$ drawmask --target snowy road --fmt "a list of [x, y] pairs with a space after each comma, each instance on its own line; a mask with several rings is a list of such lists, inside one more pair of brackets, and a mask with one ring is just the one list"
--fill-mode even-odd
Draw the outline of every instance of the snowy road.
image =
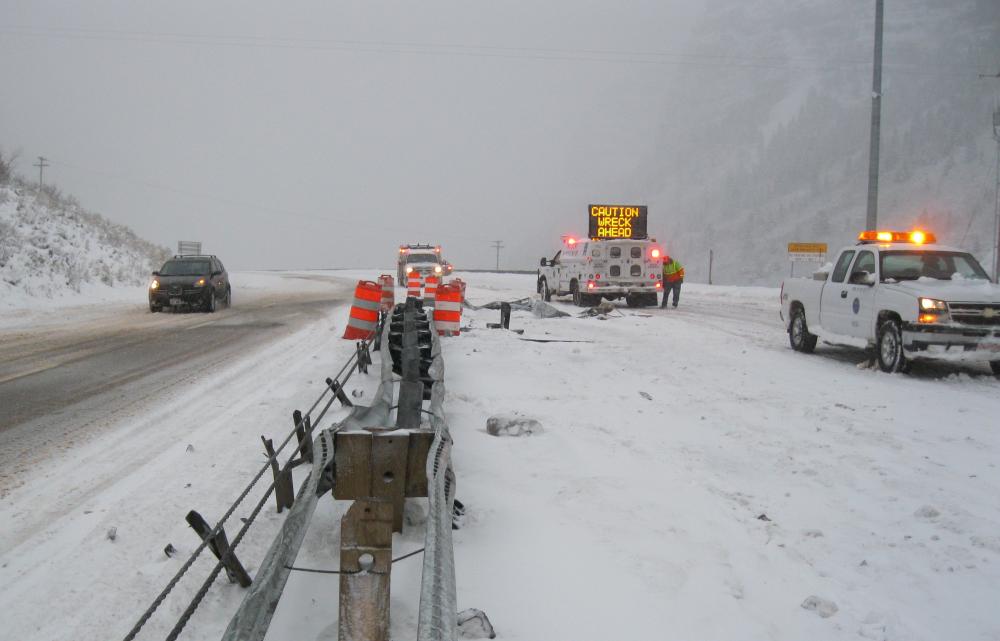
[[[444, 342], [448, 418], [454, 438], [458, 494], [468, 510], [455, 541], [459, 607], [486, 610], [503, 640], [863, 639], [920, 641], [1000, 639], [1000, 618], [993, 604], [1000, 579], [1000, 475], [998, 471], [1000, 384], [983, 369], [922, 367], [911, 377], [858, 368], [862, 352], [822, 346], [813, 356], [791, 352], [777, 315], [776, 289], [685, 286], [679, 310], [619, 310], [605, 318], [581, 318], [570, 304], [555, 304], [573, 316], [548, 320], [515, 310], [511, 324], [525, 335], [485, 329], [500, 313], [467, 310], [462, 324], [472, 330]], [[211, 385], [196, 384], [167, 398], [150, 399], [141, 416], [123, 412], [89, 442], [68, 444], [49, 466], [34, 466], [0, 503], [0, 608], [7, 613], [0, 639], [119, 639], [182, 562], [161, 553], [168, 541], [184, 554], [195, 546], [182, 515], [192, 507], [216, 517], [261, 461], [259, 436], [285, 433], [291, 410], [313, 401], [322, 377], [346, 358], [353, 344], [339, 339], [347, 313], [346, 305], [239, 360], [221, 365]], [[293, 572], [269, 639], [316, 639], [336, 636], [336, 577]], [[335, 568], [342, 502], [322, 500], [295, 565]], [[217, 639], [243, 594], [240, 588], [218, 581], [181, 638]], [[392, 569], [393, 639], [413, 638], [420, 562], [402, 562]], [[467, 274], [471, 303], [522, 298], [535, 289], [532, 276]], [[514, 410], [540, 420], [545, 433], [521, 438], [496, 438], [484, 431], [487, 417]], [[239, 553], [252, 575], [281, 518], [269, 505]], [[162, 638], [187, 601], [170, 599], [141, 638]], [[403, 554], [422, 545], [419, 527], [397, 536], [393, 551]], [[369, 398], [377, 376], [357, 376], [347, 387]], [[215, 389], [246, 400], [235, 406], [208, 393]], [[338, 273], [338, 277], [372, 279], [378, 272]], [[114, 544], [104, 536], [112, 525], [119, 530]], [[577, 342], [530, 342], [526, 338]]]
[[44, 462], [56, 451], [87, 441], [125, 417], [139, 415], [149, 403], [171, 397], [188, 386], [197, 384], [213, 390], [212, 375], [222, 366], [242, 358], [255, 347], [271, 343], [326, 315], [333, 305], [349, 301], [350, 290], [344, 282], [327, 277], [292, 278], [238, 274], [234, 276], [235, 305], [211, 315], [199, 313], [151, 314], [142, 302], [62, 310], [22, 320], [18, 325], [0, 330], [0, 497], [17, 485], [26, 467]]

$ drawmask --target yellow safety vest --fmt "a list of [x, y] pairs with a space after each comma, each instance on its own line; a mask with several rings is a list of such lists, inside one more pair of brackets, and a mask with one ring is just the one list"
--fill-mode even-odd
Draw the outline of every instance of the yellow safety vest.
[[672, 258], [670, 262], [663, 264], [663, 273], [664, 279], [668, 282], [675, 282], [683, 280], [684, 276], [684, 270], [681, 264]]

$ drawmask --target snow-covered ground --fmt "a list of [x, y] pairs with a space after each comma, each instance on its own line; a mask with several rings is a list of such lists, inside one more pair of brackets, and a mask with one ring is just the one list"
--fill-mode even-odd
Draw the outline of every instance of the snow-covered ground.
[[[677, 310], [632, 310], [622, 307], [606, 317], [578, 317], [578, 308], [556, 302], [570, 317], [543, 320], [516, 310], [510, 326], [524, 335], [485, 328], [500, 312], [465, 310], [463, 336], [444, 339], [448, 412], [460, 498], [469, 510], [455, 539], [459, 607], [487, 611], [502, 640], [785, 639], [971, 640], [1000, 638], [995, 586], [1000, 582], [1000, 477], [998, 473], [1000, 384], [983, 370], [923, 368], [910, 377], [859, 368], [860, 352], [820, 347], [813, 356], [791, 352], [777, 314], [778, 290], [686, 285]], [[342, 306], [329, 317], [219, 373], [210, 395], [200, 388], [173, 395], [142, 416], [128, 419], [99, 441], [68, 450], [0, 502], [0, 607], [5, 613], [0, 639], [120, 639], [197, 543], [182, 517], [193, 507], [213, 521], [263, 460], [258, 435], [281, 436], [291, 427], [290, 410], [307, 406], [354, 345], [340, 339], [348, 310]], [[337, 577], [293, 573], [269, 639], [335, 637]], [[296, 565], [334, 568], [342, 505], [323, 499]], [[407, 560], [393, 566], [393, 639], [413, 638], [420, 560]], [[220, 580], [181, 638], [217, 639], [244, 592]], [[464, 274], [471, 304], [522, 298], [535, 291], [531, 275]], [[239, 552], [252, 575], [281, 519], [269, 504]], [[511, 411], [539, 419], [545, 432], [520, 438], [489, 436], [486, 418]], [[187, 602], [170, 598], [140, 638], [162, 638]], [[421, 547], [421, 532], [410, 529], [395, 540], [397, 555]], [[347, 384], [368, 399], [377, 382], [376, 370]], [[378, 271], [328, 272], [349, 279], [374, 279]], [[177, 589], [188, 598], [195, 580], [186, 578]], [[169, 559], [161, 551], [169, 541], [181, 554]], [[210, 565], [206, 559], [189, 572], [200, 578]]]

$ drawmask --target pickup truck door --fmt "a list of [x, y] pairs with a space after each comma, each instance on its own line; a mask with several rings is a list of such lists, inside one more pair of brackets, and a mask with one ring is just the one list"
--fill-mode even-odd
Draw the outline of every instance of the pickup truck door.
[[822, 289], [820, 308], [820, 327], [828, 332], [841, 335], [849, 335], [850, 318], [853, 314], [851, 308], [852, 301], [849, 297], [849, 286], [847, 282], [848, 269], [856, 253], [852, 248], [842, 252], [832, 273], [829, 280], [825, 283]]
[[558, 293], [564, 291], [562, 284], [562, 277], [563, 269], [561, 257], [562, 251], [560, 250], [555, 256], [551, 262], [553, 279], [555, 281], [549, 285], [552, 288]]
[[850, 275], [848, 279], [848, 299], [850, 303], [850, 312], [848, 318], [848, 335], [869, 340], [874, 337], [873, 327], [875, 296], [875, 284], [878, 280], [877, 263], [874, 253], [868, 250], [860, 250], [850, 271]]

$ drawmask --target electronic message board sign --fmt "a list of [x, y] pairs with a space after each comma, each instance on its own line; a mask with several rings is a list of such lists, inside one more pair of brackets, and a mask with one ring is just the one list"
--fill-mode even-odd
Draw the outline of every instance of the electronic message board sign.
[[589, 209], [589, 238], [594, 239], [647, 239], [647, 206], [590, 204]]

